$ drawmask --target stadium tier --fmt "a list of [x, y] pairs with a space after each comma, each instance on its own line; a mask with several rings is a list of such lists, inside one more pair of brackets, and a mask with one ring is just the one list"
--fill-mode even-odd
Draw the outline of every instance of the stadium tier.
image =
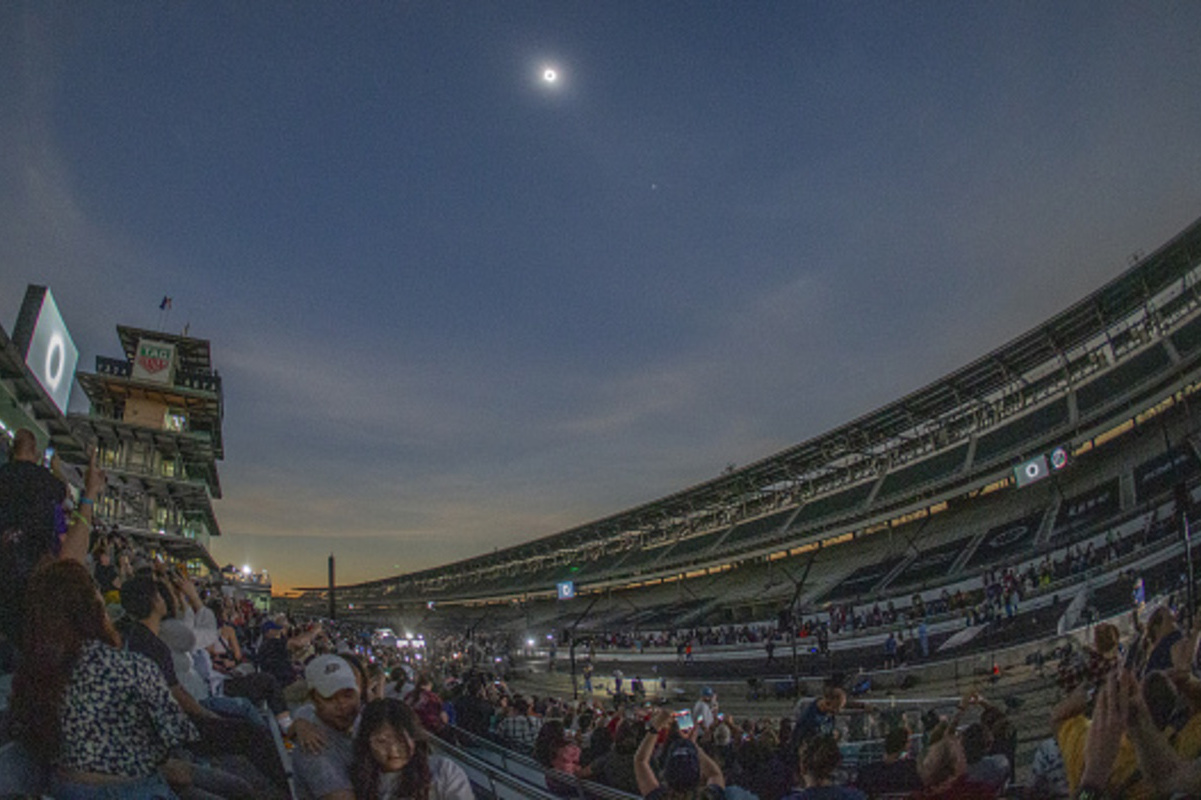
[[[554, 617], [557, 584], [571, 580], [576, 597], [594, 600], [590, 623], [641, 627], [770, 619], [786, 604], [814, 610], [835, 603], [909, 602], [912, 596], [979, 584], [981, 571], [1054, 560], [1074, 546], [1157, 524], [1178, 485], [1195, 482], [1199, 468], [1192, 437], [1197, 429], [1192, 397], [1201, 383], [1201, 224], [1199, 219], [1168, 243], [1065, 311], [952, 374], [852, 422], [704, 484], [530, 543], [435, 568], [337, 588], [338, 613], [365, 617], [403, 614], [435, 602], [440, 609], [492, 608], [500, 620], [502, 608], [543, 608]], [[294, 607], [321, 614], [327, 607], [326, 587], [305, 589]]]

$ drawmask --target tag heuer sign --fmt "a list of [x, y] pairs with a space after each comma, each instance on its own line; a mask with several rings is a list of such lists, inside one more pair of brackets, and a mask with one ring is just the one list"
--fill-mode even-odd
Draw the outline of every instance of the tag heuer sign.
[[173, 381], [175, 345], [144, 339], [138, 341], [131, 377], [136, 380], [154, 383], [169, 384]]

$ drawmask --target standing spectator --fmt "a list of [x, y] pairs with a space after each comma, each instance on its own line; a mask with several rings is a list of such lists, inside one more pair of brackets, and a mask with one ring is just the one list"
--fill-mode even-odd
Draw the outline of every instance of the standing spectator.
[[716, 694], [711, 687], [706, 686], [702, 689], [700, 697], [694, 705], [692, 712], [694, 723], [701, 728], [702, 732], [707, 732], [714, 726], [715, 718]]
[[36, 437], [28, 429], [18, 429], [15, 435], [9, 462], [0, 468], [0, 635], [19, 646], [25, 620], [26, 583], [41, 560], [60, 556], [85, 562], [95, 503], [104, 489], [106, 476], [96, 465], [96, 456], [93, 451], [85, 476], [85, 485], [68, 527], [62, 505], [66, 497], [66, 485], [50, 471], [41, 466]]
[[895, 667], [897, 663], [898, 644], [895, 634], [890, 631], [884, 643], [884, 669], [891, 669]]
[[826, 686], [822, 696], [805, 705], [796, 718], [792, 732], [792, 740], [790, 746], [791, 752], [798, 752], [801, 745], [813, 737], [834, 732], [836, 715], [846, 706], [846, 692], [840, 688], [835, 686]]

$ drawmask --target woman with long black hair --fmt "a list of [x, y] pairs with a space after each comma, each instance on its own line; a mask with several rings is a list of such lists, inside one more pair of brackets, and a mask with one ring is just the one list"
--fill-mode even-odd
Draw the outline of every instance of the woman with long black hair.
[[81, 563], [71, 559], [49, 562], [34, 573], [28, 584], [25, 648], [13, 682], [11, 721], [15, 738], [23, 742], [38, 759], [51, 767], [51, 796], [68, 800], [85, 800], [96, 797], [148, 800], [176, 797], [163, 776], [171, 749], [199, 737], [195, 727], [173, 698], [158, 667], [146, 657], [122, 649], [93, 580]]
[[407, 800], [472, 800], [474, 796], [467, 776], [459, 766], [450, 760], [431, 754], [429, 736], [408, 704], [394, 698], [384, 698], [369, 702], [362, 710], [350, 774], [357, 800], [387, 800], [403, 798]]

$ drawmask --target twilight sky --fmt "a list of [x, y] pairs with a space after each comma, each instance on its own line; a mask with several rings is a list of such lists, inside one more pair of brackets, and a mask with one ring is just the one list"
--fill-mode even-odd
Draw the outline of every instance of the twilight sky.
[[[782, 2], [0, 3], [0, 322], [10, 333], [27, 283], [50, 285], [90, 372], [96, 355], [120, 355], [114, 325], [157, 326], [162, 295], [175, 298], [166, 329], [208, 338], [227, 392], [217, 560], [270, 569], [278, 589], [323, 583], [326, 555], [337, 554], [340, 581], [364, 580], [445, 563], [559, 531], [680, 489], [823, 432], [951, 371], [1074, 302], [1201, 215], [1201, 2], [812, 3]], [[540, 80], [546, 64], [560, 71], [554, 86]]]

